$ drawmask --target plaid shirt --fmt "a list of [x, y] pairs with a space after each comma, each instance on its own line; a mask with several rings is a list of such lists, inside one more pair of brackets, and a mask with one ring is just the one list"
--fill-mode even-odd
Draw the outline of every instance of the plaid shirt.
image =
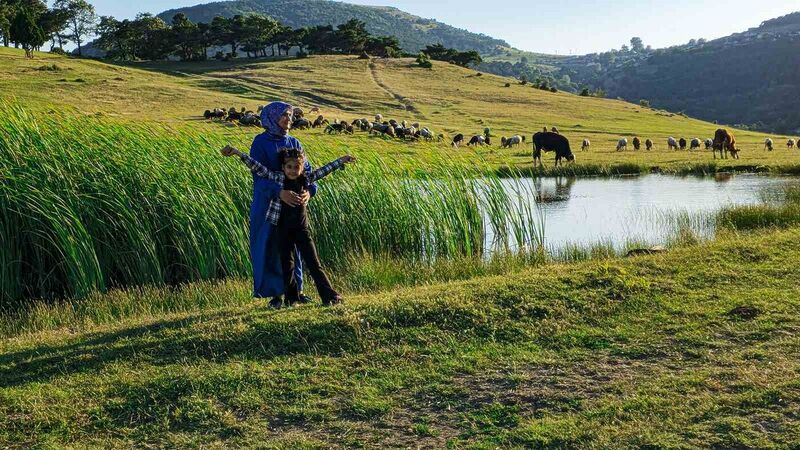
[[[240, 157], [243, 163], [256, 175], [270, 180], [283, 185], [285, 178], [284, 172], [272, 171], [262, 164], [255, 160], [247, 154], [242, 153]], [[305, 175], [307, 183], [313, 183], [323, 178], [336, 170], [343, 169], [345, 164], [344, 159], [340, 158], [312, 171], [306, 171]], [[281, 209], [281, 199], [272, 198], [270, 202], [266, 216], [267, 220], [274, 225], [278, 225]]]

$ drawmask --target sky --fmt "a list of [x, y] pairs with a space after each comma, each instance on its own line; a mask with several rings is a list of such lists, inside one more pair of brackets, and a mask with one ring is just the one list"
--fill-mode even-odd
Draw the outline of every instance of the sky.
[[[729, 0], [725, 2], [702, 0], [672, 0], [668, 1], [642, 0], [566, 0], [542, 2], [527, 0], [503, 0], [498, 3], [474, 0], [442, 1], [420, 0], [348, 0], [349, 3], [392, 6], [413, 14], [505, 40], [514, 47], [529, 51], [564, 55], [600, 52], [614, 48], [618, 49], [634, 36], [642, 37], [644, 44], [658, 48], [687, 43], [692, 38], [713, 39], [758, 26], [762, 21], [800, 10], [800, 3], [796, 0]], [[111, 15], [119, 19], [134, 17], [139, 12], [159, 13], [167, 9], [207, 2], [202, 0], [90, 0], [99, 15]]]

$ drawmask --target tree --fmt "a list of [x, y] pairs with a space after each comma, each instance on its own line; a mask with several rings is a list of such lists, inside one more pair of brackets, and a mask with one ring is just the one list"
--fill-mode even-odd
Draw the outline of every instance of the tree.
[[432, 62], [431, 62], [429, 57], [426, 53], [422, 52], [420, 52], [416, 58], [416, 62], [420, 67], [429, 69], [432, 68]]
[[190, 21], [184, 13], [178, 13], [172, 18], [171, 37], [172, 45], [173, 49], [172, 53], [177, 53], [181, 60], [185, 61], [194, 60], [198, 52], [199, 42], [199, 30], [196, 24]]
[[453, 60], [457, 65], [461, 66], [466, 67], [470, 65], [476, 65], [481, 63], [482, 59], [477, 51], [473, 50], [463, 52], [458, 52]]
[[386, 57], [391, 58], [400, 56], [402, 53], [402, 49], [397, 38], [392, 36], [382, 36], [378, 37], [370, 37], [364, 49], [368, 54], [381, 57]]
[[336, 34], [337, 47], [344, 53], [353, 54], [358, 54], [362, 53], [370, 37], [369, 31], [367, 32], [365, 23], [357, 19], [352, 19], [347, 22], [338, 26]]
[[589, 89], [587, 88], [583, 88], [580, 93], [579, 96], [584, 97], [588, 97], [590, 96]]
[[2, 41], [4, 46], [8, 47], [10, 40], [10, 31], [11, 21], [14, 16], [12, 6], [4, 1], [0, 1], [0, 36], [2, 36]]
[[640, 99], [639, 104], [640, 102], [640, 106], [648, 108], [650, 107], [650, 103], [648, 100], [644, 99]]
[[94, 7], [85, 0], [56, 0], [55, 7], [66, 11], [67, 17], [67, 31], [70, 38], [77, 46], [78, 55], [82, 57], [82, 45], [84, 38], [94, 33], [97, 25], [97, 17]]
[[38, 22], [34, 11], [26, 7], [22, 7], [17, 10], [15, 15], [11, 22], [9, 31], [13, 41], [21, 46], [24, 50], [27, 58], [33, 58], [33, 50], [42, 46], [47, 39], [45, 34]]
[[644, 51], [644, 47], [642, 39], [639, 37], [634, 37], [630, 39], [631, 49], [635, 52], [640, 53]]

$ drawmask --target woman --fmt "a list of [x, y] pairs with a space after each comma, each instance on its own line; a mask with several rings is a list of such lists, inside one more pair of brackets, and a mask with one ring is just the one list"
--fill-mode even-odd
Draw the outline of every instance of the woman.
[[[317, 190], [316, 184], [310, 185], [308, 191], [302, 195], [283, 189], [282, 185], [268, 179], [254, 176], [253, 200], [250, 215], [250, 246], [253, 271], [255, 298], [271, 298], [270, 307], [281, 308], [282, 302], [280, 296], [285, 292], [278, 244], [275, 240], [275, 227], [270, 219], [270, 206], [274, 200], [280, 200], [289, 205], [295, 206], [307, 203]], [[291, 105], [281, 102], [273, 102], [262, 109], [261, 122], [266, 131], [255, 137], [249, 155], [270, 170], [280, 171], [279, 150], [286, 148], [302, 149], [300, 142], [288, 134], [291, 124], [293, 109]], [[300, 292], [302, 292], [302, 266], [299, 255], [296, 255], [295, 275]], [[306, 161], [304, 169], [310, 171], [310, 164]], [[307, 302], [308, 298], [301, 294], [301, 302]]]

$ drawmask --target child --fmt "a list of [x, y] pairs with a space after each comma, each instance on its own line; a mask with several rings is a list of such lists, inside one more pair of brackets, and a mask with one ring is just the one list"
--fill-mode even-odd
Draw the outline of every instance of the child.
[[[321, 266], [308, 224], [306, 204], [291, 206], [282, 202], [275, 202], [276, 208], [270, 207], [270, 217], [277, 226], [275, 238], [278, 242], [285, 289], [285, 301], [287, 306], [291, 306], [300, 301], [297, 281], [294, 275], [295, 263], [294, 259], [296, 246], [311, 275], [324, 305], [328, 306], [342, 303], [342, 298], [333, 288], [327, 276]], [[339, 169], [343, 169], [345, 164], [354, 162], [355, 158], [349, 155], [344, 156], [316, 170], [304, 172], [305, 154], [301, 149], [289, 148], [281, 150], [280, 155], [283, 172], [273, 172], [246, 154], [227, 145], [222, 151], [223, 156], [238, 155], [255, 175], [280, 183], [284, 189], [300, 194], [307, 190], [309, 185]]]

